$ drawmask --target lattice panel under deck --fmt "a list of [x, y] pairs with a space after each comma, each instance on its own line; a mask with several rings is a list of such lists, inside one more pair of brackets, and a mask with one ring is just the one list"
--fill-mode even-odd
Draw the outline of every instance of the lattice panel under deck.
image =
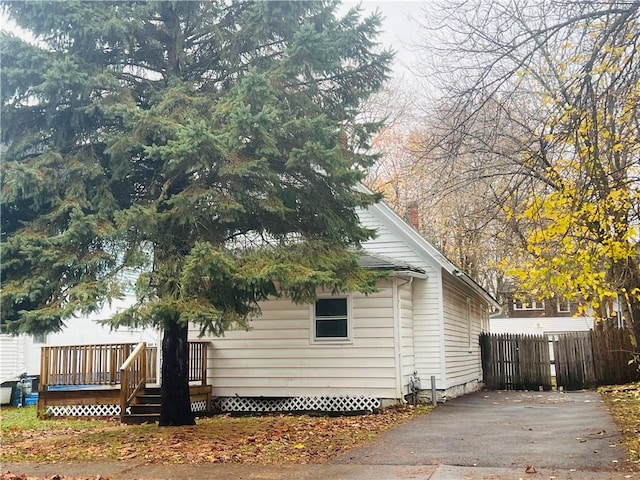
[[207, 404], [206, 400], [199, 400], [201, 401], [196, 401], [191, 403], [191, 408], [192, 412], [204, 412], [208, 411]]
[[76, 416], [85, 417], [107, 417], [120, 416], [120, 405], [114, 404], [96, 404], [92, 405], [47, 405], [45, 415], [54, 417], [58, 416], [67, 417], [72, 417]]
[[379, 399], [363, 396], [326, 397], [294, 397], [272, 398], [232, 397], [218, 397], [212, 401], [214, 409], [226, 412], [284, 412], [299, 411], [344, 412], [363, 411], [373, 411], [379, 408], [381, 403]]
[[[81, 417], [115, 417], [120, 416], [120, 405], [114, 404], [95, 404], [93, 405], [47, 405], [45, 415], [53, 417], [72, 417], [76, 416]], [[192, 412], [207, 412], [207, 400], [192, 402], [191, 407]], [[130, 414], [130, 406], [127, 410], [127, 414]]]

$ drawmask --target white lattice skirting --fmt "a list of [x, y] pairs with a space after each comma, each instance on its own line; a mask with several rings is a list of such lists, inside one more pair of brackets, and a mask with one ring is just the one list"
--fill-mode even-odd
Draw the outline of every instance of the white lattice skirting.
[[[115, 417], [120, 416], [120, 405], [116, 404], [95, 404], [93, 405], [47, 405], [46, 411], [45, 415], [51, 417]], [[192, 412], [202, 412], [207, 411], [207, 402], [204, 400], [192, 402], [191, 406]], [[130, 414], [130, 408], [128, 408], [126, 413]]]
[[72, 417], [76, 416], [85, 417], [109, 417], [120, 416], [120, 405], [114, 404], [95, 404], [93, 405], [47, 405], [45, 415], [55, 417]]
[[200, 401], [192, 402], [191, 404], [191, 408], [192, 412], [201, 412], [208, 411], [207, 404], [206, 400], [202, 400]]
[[363, 396], [346, 396], [342, 397], [296, 397], [274, 398], [234, 397], [217, 397], [212, 400], [213, 409], [225, 412], [338, 412], [372, 411], [377, 410], [381, 404], [379, 399]]

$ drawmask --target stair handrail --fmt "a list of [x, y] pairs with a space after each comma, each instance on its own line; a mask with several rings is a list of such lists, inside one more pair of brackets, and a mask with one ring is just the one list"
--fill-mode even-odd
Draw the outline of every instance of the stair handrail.
[[120, 395], [120, 413], [121, 419], [123, 419], [132, 401], [138, 392], [146, 386], [146, 342], [140, 342], [123, 363], [120, 369], [121, 392]]

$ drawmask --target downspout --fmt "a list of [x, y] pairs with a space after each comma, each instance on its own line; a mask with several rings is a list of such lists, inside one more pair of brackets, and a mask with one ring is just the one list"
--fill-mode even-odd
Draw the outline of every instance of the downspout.
[[396, 392], [395, 396], [398, 401], [403, 402], [402, 381], [402, 362], [400, 317], [400, 301], [399, 282], [397, 277], [393, 277], [392, 282], [392, 295], [393, 317], [394, 343], [395, 371], [396, 383], [395, 388]]
[[402, 314], [401, 301], [402, 301], [400, 289], [403, 286], [408, 284], [412, 285], [414, 277], [410, 276], [408, 280], [400, 284], [398, 277], [394, 277], [393, 282], [393, 305], [394, 327], [395, 350], [396, 362], [396, 398], [405, 404], [403, 378], [404, 378], [403, 365], [402, 334]]
[[440, 386], [442, 390], [446, 392], [447, 387], [446, 368], [446, 356], [445, 347], [446, 343], [445, 334], [445, 326], [444, 285], [444, 280], [443, 269], [439, 269], [437, 281], [438, 285], [439, 323], [440, 363]]

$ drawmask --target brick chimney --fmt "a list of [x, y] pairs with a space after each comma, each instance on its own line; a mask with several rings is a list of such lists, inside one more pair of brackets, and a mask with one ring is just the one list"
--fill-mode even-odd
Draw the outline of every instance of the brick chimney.
[[409, 224], [415, 229], [419, 231], [420, 227], [420, 222], [419, 211], [417, 202], [413, 202], [407, 206], [406, 211], [406, 219]]

